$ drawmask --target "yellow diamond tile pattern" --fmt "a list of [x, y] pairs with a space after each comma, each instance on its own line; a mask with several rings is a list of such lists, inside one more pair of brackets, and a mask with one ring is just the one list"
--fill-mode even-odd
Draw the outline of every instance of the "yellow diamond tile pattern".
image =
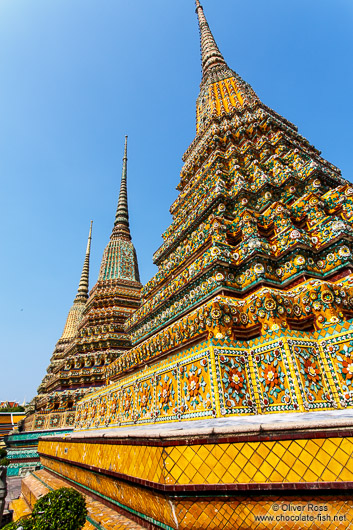
[[[127, 476], [167, 485], [248, 483], [268, 483], [353, 481], [353, 438], [323, 438], [321, 439], [305, 439], [236, 443], [173, 446], [164, 448], [149, 446], [117, 445], [56, 442], [45, 441], [40, 442], [39, 451], [49, 456], [57, 456], [71, 461], [121, 473]], [[79, 473], [79, 468], [74, 467], [75, 473]]]
[[175, 523], [173, 508], [168, 500], [162, 495], [157, 493], [153, 493], [148, 490], [137, 485], [132, 485], [126, 482], [82, 469], [67, 463], [55, 461], [48, 458], [42, 458], [42, 464], [49, 469], [77, 483], [109, 498], [119, 503], [123, 506], [131, 509], [138, 513], [146, 515], [158, 521], [164, 521], [167, 525], [172, 527]]
[[178, 528], [184, 530], [188, 529], [207, 530], [268, 530], [302, 530], [306, 529], [315, 530], [341, 530], [353, 528], [353, 496], [316, 497], [309, 501], [302, 497], [281, 497], [269, 496], [265, 498], [257, 497], [243, 497], [235, 499], [230, 498], [223, 500], [215, 498], [206, 500], [202, 498], [177, 501], [175, 509], [179, 524]]
[[[132, 520], [109, 508], [97, 501], [85, 495], [88, 513], [88, 517], [93, 522], [100, 525], [100, 528], [107, 530], [142, 530], [143, 527]], [[40, 470], [27, 477], [22, 484], [22, 494], [24, 493], [23, 486], [25, 486], [25, 494], [27, 499], [29, 492], [32, 499], [43, 495], [49, 491], [65, 487], [72, 487], [72, 484], [52, 475], [45, 470]], [[96, 527], [88, 520], [84, 526], [84, 530], [89, 530]]]
[[163, 482], [163, 466], [162, 455], [163, 449], [159, 447], [127, 445], [94, 444], [65, 442], [43, 442], [39, 442], [39, 452], [43, 452], [49, 456], [54, 456], [68, 460], [91, 466], [98, 467], [144, 480], [155, 482]]
[[201, 446], [188, 446], [170, 447], [164, 448], [167, 455], [165, 460], [166, 482], [170, 484], [213, 484], [236, 483], [313, 482], [353, 481], [353, 438], [332, 438], [331, 439], [254, 442], [227, 444], [209, 444]]
[[[138, 486], [131, 491], [132, 496], [142, 496], [146, 514], [149, 507], [153, 507], [148, 514], [166, 525], [181, 530], [236, 530], [255, 529], [260, 530], [270, 528], [274, 530], [292, 529], [297, 530], [307, 529], [314, 530], [324, 529], [331, 530], [353, 529], [353, 495], [349, 493], [345, 495], [326, 496], [314, 495], [309, 497], [297, 496], [285, 496], [269, 495], [265, 497], [257, 495], [249, 497], [239, 495], [220, 498], [214, 496], [210, 498], [171, 498], [155, 495], [155, 501], [151, 504], [151, 498], [146, 490], [141, 494]], [[86, 497], [87, 504], [90, 518], [104, 530], [138, 530], [143, 527], [87, 496]], [[40, 470], [26, 482], [29, 489], [34, 488], [33, 497], [48, 490], [37, 478], [44, 482], [53, 490], [70, 484], [59, 478], [51, 475], [45, 470]], [[171, 506], [173, 510], [173, 521], [169, 518], [165, 509], [167, 505]], [[88, 520], [83, 530], [90, 530], [95, 527]], [[121, 487], [121, 483], [116, 482], [116, 491]], [[88, 481], [92, 479], [92, 474], [87, 472]], [[301, 520], [294, 520], [299, 515]], [[20, 499], [26, 507], [24, 500]], [[160, 509], [162, 503], [164, 509]]]
[[[244, 497], [238, 495], [224, 499], [214, 496], [210, 499], [197, 498], [189, 499], [184, 498], [168, 500], [166, 496], [155, 494], [151, 496], [148, 491], [137, 486], [124, 490], [124, 496], [140, 506], [147, 515], [173, 528], [177, 528], [181, 530], [206, 530], [265, 529], [270, 528], [276, 530], [289, 529], [327, 529], [331, 530], [353, 528], [353, 494], [348, 495], [297, 497], [260, 496]], [[131, 521], [127, 521], [130, 526], [126, 526], [126, 518], [94, 501], [88, 497], [89, 513], [93, 520], [99, 521], [104, 529], [111, 530], [128, 528], [132, 530], [142, 527]], [[67, 484], [63, 481], [49, 475], [46, 470], [35, 473], [52, 488], [57, 488]], [[115, 488], [107, 488], [107, 482], [102, 482], [107, 496], [111, 495], [114, 489], [119, 492], [123, 484], [116, 481]], [[86, 479], [95, 491], [97, 486], [90, 472], [86, 472]], [[294, 514], [302, 516], [300, 521], [286, 521], [286, 517], [290, 517]], [[173, 519], [168, 514], [166, 507], [173, 507]], [[327, 514], [329, 518], [324, 519], [320, 516]], [[307, 519], [312, 516], [312, 520]]]
[[[192, 497], [177, 497], [173, 494], [154, 492], [137, 484], [130, 483], [80, 468], [72, 464], [58, 461], [48, 457], [42, 457], [42, 464], [57, 473], [93, 490], [139, 513], [147, 516], [171, 528], [186, 529], [281, 529], [334, 529], [353, 528], [353, 495], [348, 491], [346, 495], [327, 497], [313, 491], [310, 496], [284, 497], [254, 494], [250, 497], [240, 493], [223, 497], [214, 493], [209, 497], [198, 497], [195, 491]], [[211, 444], [165, 447], [162, 456], [165, 467], [165, 477], [168, 484], [192, 484], [251, 483], [340, 481], [353, 479], [353, 467], [351, 455], [353, 450], [353, 438], [323, 439]], [[288, 522], [285, 517], [292, 514], [286, 505], [299, 507], [293, 510], [307, 516], [315, 515], [313, 519]], [[316, 514], [307, 506], [308, 502], [323, 508], [331, 518], [318, 519]], [[285, 518], [276, 520], [281, 515]]]

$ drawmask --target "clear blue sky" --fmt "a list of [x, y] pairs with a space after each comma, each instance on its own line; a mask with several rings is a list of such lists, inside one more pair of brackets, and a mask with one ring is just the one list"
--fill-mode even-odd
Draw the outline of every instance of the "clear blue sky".
[[[169, 208], [176, 196], [182, 155], [195, 136], [195, 105], [200, 79], [199, 38], [193, 0], [164, 1], [160, 0], [0, 0], [0, 224], [1, 230], [0, 399], [31, 399], [44, 375], [55, 344], [60, 336], [77, 288], [83, 260], [90, 219], [94, 220], [91, 263], [91, 288], [96, 281], [103, 250], [110, 236], [117, 200], [125, 134], [129, 134], [129, 156], [128, 177], [131, 226], [144, 284], [155, 272], [151, 257], [161, 243], [161, 234], [170, 222]], [[323, 156], [340, 167], [345, 178], [352, 180], [353, 4], [351, 0], [298, 0], [291, 2], [280, 0], [203, 0], [204, 8], [217, 41], [229, 65], [250, 82], [263, 101], [297, 125], [301, 133], [323, 152]]]

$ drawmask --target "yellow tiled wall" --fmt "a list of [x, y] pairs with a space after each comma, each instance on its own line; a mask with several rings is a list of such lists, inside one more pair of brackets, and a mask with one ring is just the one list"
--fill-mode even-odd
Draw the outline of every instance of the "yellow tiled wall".
[[177, 445], [166, 447], [136, 445], [124, 445], [77, 443], [66, 441], [39, 441], [39, 452], [45, 454], [50, 460], [51, 456], [123, 474], [127, 476], [160, 484], [217, 484], [317, 482], [353, 481], [353, 438], [333, 438], [307, 439], [192, 445]]

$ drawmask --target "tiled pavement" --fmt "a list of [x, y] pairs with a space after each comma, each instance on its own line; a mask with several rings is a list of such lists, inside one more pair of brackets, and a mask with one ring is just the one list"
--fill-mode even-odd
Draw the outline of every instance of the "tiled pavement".
[[9, 502], [19, 497], [21, 492], [21, 487], [22, 477], [8, 477], [7, 480], [7, 490], [8, 488], [5, 507], [7, 510]]

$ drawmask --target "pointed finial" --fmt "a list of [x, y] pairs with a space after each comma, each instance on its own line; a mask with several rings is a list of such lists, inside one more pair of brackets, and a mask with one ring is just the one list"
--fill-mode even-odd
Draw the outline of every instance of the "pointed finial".
[[83, 267], [80, 281], [77, 294], [74, 302], [80, 302], [84, 301], [84, 302], [88, 299], [89, 289], [89, 272], [90, 254], [92, 234], [92, 229], [93, 221], [90, 222], [90, 227], [87, 245], [85, 258]]
[[114, 225], [113, 234], [117, 235], [121, 235], [127, 238], [127, 239], [131, 239], [129, 224], [128, 204], [127, 193], [127, 141], [128, 137], [126, 134], [125, 138], [125, 142], [122, 174], [120, 190], [118, 204], [115, 219]]
[[219, 50], [204, 14], [203, 8], [198, 0], [196, 0], [196, 12], [198, 17], [200, 33], [201, 45], [202, 63], [203, 77], [204, 79], [209, 70], [215, 67], [219, 66], [228, 68], [227, 64]]
[[123, 160], [127, 160], [127, 143], [128, 137], [129, 136], [125, 135], [125, 139], [124, 154]]
[[90, 225], [90, 229], [87, 244], [86, 252], [86, 256], [90, 254], [91, 243], [92, 235], [92, 230], [93, 220], [91, 220]]

